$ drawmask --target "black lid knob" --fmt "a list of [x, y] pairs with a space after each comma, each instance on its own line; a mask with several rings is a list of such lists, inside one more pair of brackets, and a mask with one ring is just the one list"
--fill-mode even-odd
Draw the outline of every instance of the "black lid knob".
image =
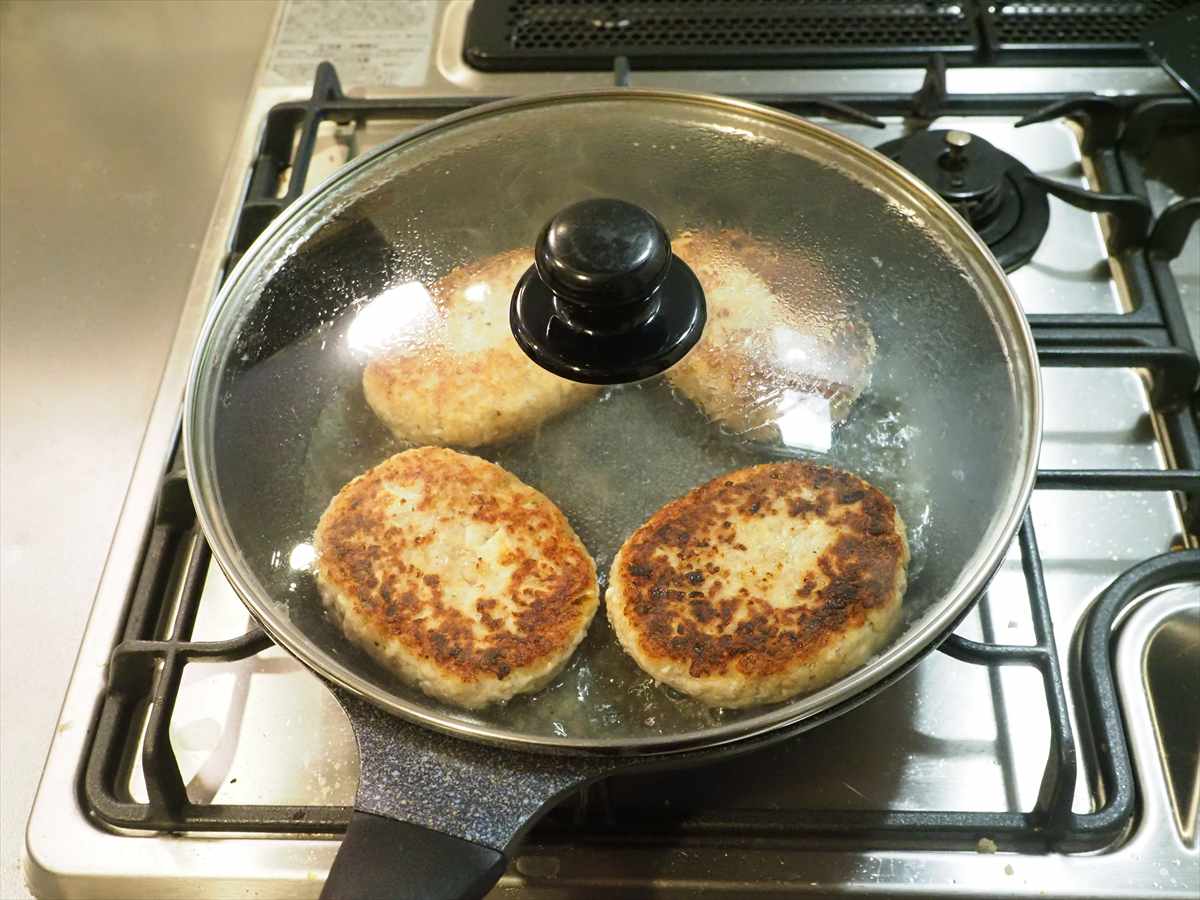
[[699, 338], [705, 321], [704, 297], [699, 284], [689, 267], [671, 254], [669, 238], [661, 223], [645, 209], [621, 200], [601, 198], [575, 203], [556, 214], [540, 233], [535, 248], [535, 264], [519, 281], [510, 308], [511, 328], [520, 346], [534, 361], [550, 371], [578, 382], [609, 384], [637, 380], [661, 372], [683, 357]]
[[554, 216], [539, 235], [535, 249], [535, 263], [541, 280], [556, 296], [585, 305], [619, 305], [644, 298], [658, 289], [667, 274], [671, 260], [669, 238], [663, 226], [647, 211], [633, 204], [613, 199], [590, 199], [571, 205]]

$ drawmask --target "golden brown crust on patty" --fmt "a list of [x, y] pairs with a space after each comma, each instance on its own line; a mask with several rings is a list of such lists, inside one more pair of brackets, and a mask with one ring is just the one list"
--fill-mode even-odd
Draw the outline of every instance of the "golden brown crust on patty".
[[499, 254], [453, 270], [429, 287], [434, 316], [414, 324], [404, 341], [369, 361], [363, 372], [363, 388], [368, 404], [399, 440], [412, 443], [473, 447], [499, 442], [528, 431], [547, 419], [578, 405], [596, 392], [595, 388], [558, 377], [537, 366], [522, 352], [511, 335], [508, 310], [513, 287], [533, 261], [530, 251], [517, 250]]
[[672, 383], [714, 420], [755, 440], [774, 440], [787, 430], [787, 416], [801, 405], [824, 400], [829, 420], [841, 420], [869, 382], [876, 346], [871, 332], [819, 263], [732, 229], [714, 232], [690, 232], [673, 239], [672, 250], [693, 269], [705, 291], [709, 321], [702, 339], [686, 358], [667, 372]]
[[854, 668], [878, 649], [898, 620], [908, 554], [903, 525], [891, 501], [882, 492], [850, 473], [809, 463], [789, 462], [756, 466], [721, 476], [663, 507], [627, 540], [615, 558], [605, 604], [622, 644], [646, 671], [671, 685], [713, 704], [735, 706], [783, 699], [800, 690], [815, 688]]
[[317, 574], [324, 600], [349, 636], [390, 667], [438, 698], [473, 708], [540, 687], [556, 674], [582, 638], [599, 603], [594, 563], [560, 511], [548, 499], [497, 465], [443, 448], [420, 448], [399, 453], [348, 484], [330, 503], [316, 530]]

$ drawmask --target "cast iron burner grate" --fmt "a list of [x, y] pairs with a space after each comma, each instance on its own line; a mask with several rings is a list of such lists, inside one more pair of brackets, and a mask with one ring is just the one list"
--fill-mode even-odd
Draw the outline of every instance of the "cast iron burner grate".
[[[743, 839], [889, 842], [891, 846], [971, 849], [985, 835], [1011, 849], [1096, 850], [1122, 835], [1136, 812], [1136, 786], [1110, 659], [1112, 626], [1133, 601], [1152, 588], [1200, 578], [1200, 550], [1168, 553], [1139, 562], [1109, 586], [1084, 623], [1078, 674], [1088, 723], [1080, 733], [1091, 740], [1101, 782], [1095, 811], [1073, 813], [1078, 748], [1067, 705], [1064, 673], [1056, 647], [1073, 635], [1055, 635], [1032, 518], [1025, 516], [1017, 540], [1036, 640], [1030, 646], [982, 643], [950, 635], [939, 649], [967, 665], [1032, 667], [1042, 678], [1050, 724], [1050, 745], [1037, 803], [1031, 810], [1012, 812], [945, 810], [791, 810], [768, 821], [736, 808], [663, 821], [614, 821], [603, 783], [561, 806], [534, 829], [532, 839], [544, 843], [617, 833], [629, 841], [725, 836]], [[259, 629], [227, 641], [195, 642], [191, 638], [211, 561], [177, 452], [160, 487], [156, 511], [122, 631], [110, 663], [108, 688], [91, 726], [79, 793], [90, 815], [111, 826], [138, 830], [276, 834], [341, 834], [350, 818], [350, 808], [334, 806], [201, 804], [189, 801], [168, 731], [186, 664], [244, 659], [271, 645]], [[1153, 232], [1134, 222], [1121, 253], [1136, 306], [1130, 314], [1030, 316], [1042, 367], [1144, 368], [1151, 376], [1151, 400], [1162, 419], [1177, 468], [1165, 470], [1039, 470], [1039, 490], [1179, 492], [1185, 501], [1185, 529], [1200, 534], [1200, 431], [1190, 408], [1200, 372], [1168, 261], [1194, 220], [1194, 200], [1182, 200], [1164, 212]], [[440, 116], [478, 104], [481, 100], [347, 99], [330, 64], [321, 64], [311, 100], [277, 105], [268, 115], [226, 269], [276, 214], [301, 193], [320, 123]], [[1144, 194], [1142, 157], [1160, 127], [1191, 114], [1188, 100], [1158, 100], [1128, 109], [1069, 98], [1043, 109], [1025, 109], [1010, 97], [940, 98], [953, 114], [1027, 114], [1026, 122], [1059, 114], [1085, 117], [1085, 136], [1103, 184]], [[780, 107], [869, 121], [871, 116], [815, 97], [777, 99]], [[901, 116], [910, 113], [911, 97], [880, 96], [863, 100], [872, 113]], [[1115, 220], [1138, 214], [1129, 194], [1100, 194]], [[149, 800], [140, 803], [129, 796], [127, 771], [130, 759], [141, 766]], [[290, 166], [288, 189], [278, 197], [277, 178]], [[144, 732], [140, 759], [133, 755]]]

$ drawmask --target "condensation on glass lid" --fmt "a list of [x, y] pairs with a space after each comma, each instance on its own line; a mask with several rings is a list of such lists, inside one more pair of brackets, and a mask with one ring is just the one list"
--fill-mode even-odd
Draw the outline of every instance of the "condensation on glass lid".
[[[664, 378], [605, 390], [571, 413], [546, 422], [518, 440], [476, 448], [473, 452], [498, 463], [550, 497], [562, 510], [594, 556], [604, 578], [618, 544], [660, 506], [710, 478], [735, 469], [783, 456], [811, 458], [814, 452], [824, 461], [858, 471], [898, 499], [907, 520], [923, 531], [927, 513], [902, 487], [920, 481], [907, 467], [904, 430], [876, 440], [863, 440], [863, 431], [896, 417], [881, 414], [875, 398], [859, 417], [834, 420], [829, 399], [809, 391], [779, 390], [773, 398], [771, 420], [780, 434], [770, 441], [737, 434], [710, 419]], [[716, 723], [722, 716], [657, 684], [627, 660], [605, 625], [598, 621], [566, 673], [538, 694], [480, 714], [483, 719], [533, 732], [543, 731], [562, 736], [595, 736], [621, 723], [640, 734], [662, 734]], [[362, 364], [347, 360], [351, 388], [328, 402], [339, 411], [313, 435], [323, 442], [309, 449], [314, 468], [305, 483], [325, 486], [312, 503], [314, 517], [340, 485], [401, 447], [352, 421], [345, 407], [363, 407], [362, 395], [353, 386]], [[765, 343], [792, 364], [801, 367], [814, 344], [777, 326]], [[382, 295], [384, 309], [406, 299], [420, 304], [433, 293], [402, 283], [404, 291]], [[369, 302], [347, 317], [347, 331], [375, 315]], [[919, 532], [910, 535], [915, 565], [920, 566], [924, 543]], [[282, 559], [304, 558], [303, 542], [286, 546]], [[579, 694], [591, 698], [589, 708], [579, 708]], [[484, 293], [468, 279], [463, 290]], [[670, 460], [670, 466], [648, 464], [648, 460]], [[350, 446], [346, 442], [347, 433], [359, 436]], [[289, 604], [295, 613], [298, 597]], [[885, 444], [892, 452], [878, 453]]]
[[853, 402], [869, 387], [876, 350], [874, 333], [852, 294], [810, 246], [758, 237], [741, 230], [725, 229], [718, 231], [691, 230], [680, 234], [672, 244], [677, 254], [692, 267], [704, 289], [710, 320], [696, 349], [666, 375], [678, 391], [729, 432], [753, 439], [824, 452], [830, 449], [834, 425], [846, 417]]

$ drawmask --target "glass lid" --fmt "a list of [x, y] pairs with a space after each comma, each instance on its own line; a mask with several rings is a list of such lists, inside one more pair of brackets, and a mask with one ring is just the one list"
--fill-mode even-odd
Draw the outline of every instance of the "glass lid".
[[[666, 92], [615, 90], [514, 100], [438, 121], [352, 163], [277, 219], [232, 272], [210, 316], [193, 362], [184, 421], [189, 476], [206, 533], [230, 581], [273, 637], [324, 675], [394, 712], [470, 738], [586, 750], [666, 751], [734, 739], [829, 708], [905, 665], [956, 620], [1000, 559], [1031, 490], [1039, 427], [1037, 372], [1028, 331], [999, 269], [966, 225], [917, 181], [875, 153], [806, 121], [734, 100]], [[845, 503], [861, 502], [860, 478], [896, 506], [896, 618], [867, 650], [787, 694], [704, 694], [630, 651], [612, 607], [617, 553], [652, 518], [669, 502], [754, 465], [800, 462], [833, 468]], [[703, 588], [687, 594], [703, 606], [686, 625], [717, 647], [743, 640], [749, 620]], [[747, 536], [738, 565], [796, 565], [797, 545], [760, 556]], [[565, 591], [573, 596], [569, 615], [547, 605]], [[386, 629], [399, 641], [425, 631], [393, 654]]]

